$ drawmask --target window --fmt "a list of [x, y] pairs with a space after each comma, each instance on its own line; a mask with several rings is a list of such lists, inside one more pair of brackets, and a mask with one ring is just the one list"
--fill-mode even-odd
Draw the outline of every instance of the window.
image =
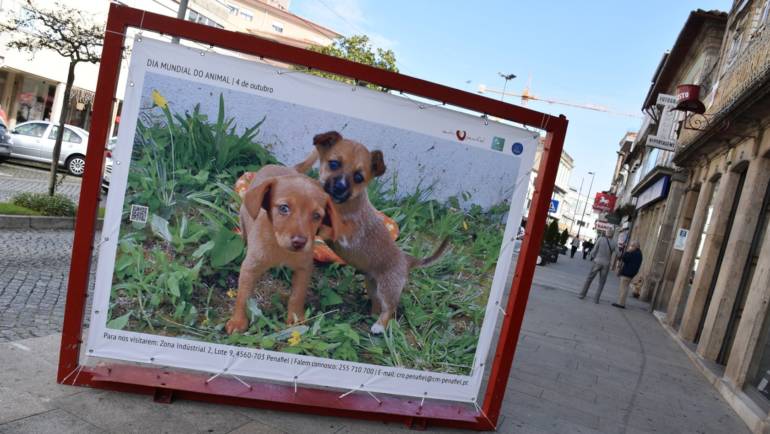
[[642, 178], [649, 173], [656, 167], [658, 160], [659, 155], [661, 151], [657, 148], [651, 148], [647, 153], [647, 155], [645, 155], [644, 162], [641, 173]]
[[250, 11], [246, 10], [242, 10], [240, 13], [240, 16], [244, 19], [248, 21], [253, 21], [253, 15]]
[[194, 22], [218, 28], [224, 28], [223, 26], [210, 19], [199, 13], [191, 9], [188, 12], [188, 20]]
[[272, 25], [273, 30], [278, 33], [283, 33], [284, 29], [283, 25], [282, 24], [278, 22], [274, 22]]
[[45, 132], [47, 128], [47, 124], [43, 123], [31, 123], [15, 127], [14, 133], [16, 134], [33, 137], [42, 137]]
[[737, 58], [740, 52], [743, 40], [743, 32], [745, 20], [745, 17], [738, 22], [738, 24], [732, 30], [731, 39], [730, 37], [729, 47], [726, 53], [726, 59], [725, 63], [724, 70], [726, 70], [731, 67]]
[[[63, 141], [66, 142], [78, 144], [82, 143], [81, 137], [69, 128], [65, 127], [65, 129], [63, 137]], [[56, 140], [56, 136], [58, 132], [58, 126], [53, 126], [49, 135], [49, 140]]]
[[756, 14], [752, 20], [752, 25], [751, 38], [757, 37], [761, 33], [765, 26], [767, 21], [768, 16], [768, 12], [770, 12], [770, 0], [765, 0], [761, 7], [756, 10]]
[[226, 4], [226, 7], [231, 15], [238, 15], [239, 13], [239, 8], [236, 6], [230, 4]]

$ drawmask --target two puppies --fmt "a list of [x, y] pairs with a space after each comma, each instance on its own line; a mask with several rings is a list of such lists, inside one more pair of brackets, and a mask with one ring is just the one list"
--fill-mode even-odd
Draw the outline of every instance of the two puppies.
[[[375, 334], [383, 333], [389, 321], [394, 315], [410, 269], [428, 266], [441, 257], [448, 245], [448, 239], [444, 240], [434, 254], [426, 258], [416, 258], [401, 251], [393, 240], [368, 198], [367, 186], [372, 179], [381, 175], [386, 171], [382, 151], [370, 151], [360, 143], [344, 139], [336, 130], [314, 136], [315, 148], [305, 160], [293, 169], [279, 166], [266, 166], [258, 172], [244, 198], [240, 213], [242, 233], [247, 244], [247, 253], [241, 267], [235, 309], [225, 329], [230, 334], [247, 330], [246, 303], [259, 276], [272, 267], [284, 265], [293, 269], [292, 285], [288, 309], [288, 323], [304, 321], [304, 302], [313, 267], [312, 246], [315, 234], [330, 240], [333, 250], [349, 264], [365, 275], [366, 286], [372, 305], [372, 313], [379, 317], [370, 330]], [[303, 175], [320, 158], [320, 184]]]

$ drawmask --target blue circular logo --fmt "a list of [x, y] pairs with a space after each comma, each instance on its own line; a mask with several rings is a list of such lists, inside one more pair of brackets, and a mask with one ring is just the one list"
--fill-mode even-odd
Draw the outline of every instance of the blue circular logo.
[[524, 148], [521, 142], [514, 142], [512, 146], [512, 152], [514, 155], [518, 155], [522, 153]]

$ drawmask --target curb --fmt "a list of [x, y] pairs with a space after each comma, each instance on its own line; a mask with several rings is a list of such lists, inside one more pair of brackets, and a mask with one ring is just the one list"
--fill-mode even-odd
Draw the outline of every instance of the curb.
[[[0, 229], [22, 229], [45, 230], [72, 230], [75, 226], [75, 217], [32, 216], [0, 215]], [[101, 230], [103, 225], [103, 219], [97, 219], [95, 225], [95, 230]]]

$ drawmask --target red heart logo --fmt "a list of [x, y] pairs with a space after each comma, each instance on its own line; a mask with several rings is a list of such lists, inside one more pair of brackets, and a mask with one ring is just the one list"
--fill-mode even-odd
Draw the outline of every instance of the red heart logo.
[[456, 133], [457, 138], [461, 141], [463, 141], [466, 137], [466, 131], [462, 130], [457, 130]]

